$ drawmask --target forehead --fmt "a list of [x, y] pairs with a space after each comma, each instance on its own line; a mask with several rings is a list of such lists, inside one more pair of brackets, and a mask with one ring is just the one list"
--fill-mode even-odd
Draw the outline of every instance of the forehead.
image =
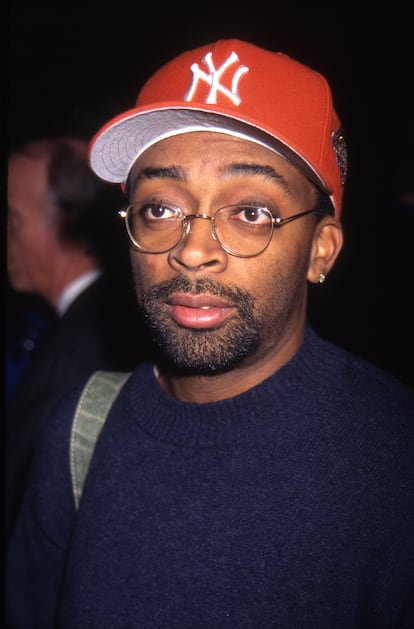
[[48, 159], [43, 155], [34, 155], [21, 153], [11, 154], [8, 160], [8, 171], [9, 179], [16, 177], [38, 177], [40, 173], [45, 173], [47, 169]]
[[272, 168], [288, 180], [296, 180], [301, 183], [305, 182], [312, 186], [305, 176], [283, 157], [267, 148], [247, 139], [235, 137], [222, 133], [207, 131], [198, 131], [179, 135], [161, 140], [142, 153], [135, 162], [130, 174], [129, 183], [133, 187], [137, 178], [144, 169], [154, 167], [164, 167], [174, 165], [181, 167], [185, 173], [205, 176], [207, 172], [216, 176], [224, 175], [228, 177], [231, 172], [231, 166], [238, 164], [256, 164]]
[[38, 156], [34, 157], [21, 154], [15, 154], [10, 157], [8, 161], [8, 199], [36, 198], [43, 193], [47, 185], [48, 174], [47, 169], [48, 163], [46, 158]]

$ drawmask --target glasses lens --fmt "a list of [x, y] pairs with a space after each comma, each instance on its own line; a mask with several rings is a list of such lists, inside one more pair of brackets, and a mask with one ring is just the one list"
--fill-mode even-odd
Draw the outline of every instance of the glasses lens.
[[214, 217], [215, 227], [215, 234], [218, 240], [227, 251], [236, 255], [246, 257], [256, 255], [264, 250], [269, 243], [272, 236], [273, 228], [273, 220], [272, 215], [268, 209], [256, 206], [242, 205], [228, 206], [217, 211]]
[[[218, 210], [213, 217], [212, 226], [213, 234], [224, 250], [231, 254], [242, 257], [248, 257], [258, 255], [267, 247], [272, 237], [274, 223], [272, 213], [266, 208], [248, 205], [236, 205], [224, 207]], [[180, 241], [185, 231], [190, 225], [189, 221], [198, 218], [209, 218], [202, 215], [191, 215], [187, 217], [187, 221], [183, 221], [184, 215], [180, 209], [172, 207], [159, 203], [133, 203], [126, 211], [126, 225], [128, 233], [134, 245], [142, 251], [150, 253], [162, 253], [173, 249]]]
[[169, 207], [159, 203], [137, 203], [129, 206], [127, 213], [127, 230], [132, 241], [139, 249], [153, 253], [159, 253], [167, 251], [175, 246], [179, 241], [183, 232], [182, 212], [177, 208]]

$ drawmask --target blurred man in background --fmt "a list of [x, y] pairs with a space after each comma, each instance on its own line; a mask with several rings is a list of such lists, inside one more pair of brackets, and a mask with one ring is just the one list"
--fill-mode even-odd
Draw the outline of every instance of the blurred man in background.
[[96, 369], [128, 369], [136, 365], [144, 346], [140, 325], [140, 316], [133, 299], [128, 266], [119, 255], [120, 241], [124, 236], [117, 219], [117, 210], [124, 201], [119, 189], [101, 182], [88, 166], [87, 143], [78, 138], [63, 137], [32, 142], [11, 152], [8, 165], [8, 277], [11, 288], [17, 293], [30, 294], [42, 299], [56, 315], [56, 320], [49, 323], [46, 336], [16, 385], [8, 403], [6, 434], [7, 443], [6, 488], [6, 530], [7, 538], [12, 527], [24, 488], [32, 449], [39, 429], [56, 402], [79, 381]]

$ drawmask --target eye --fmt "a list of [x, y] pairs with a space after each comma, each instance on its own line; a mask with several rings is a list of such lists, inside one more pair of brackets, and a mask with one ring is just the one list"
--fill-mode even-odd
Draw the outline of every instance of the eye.
[[143, 203], [138, 209], [139, 216], [148, 221], [152, 221], [172, 219], [181, 219], [181, 211], [177, 208], [173, 208], [166, 205], [162, 203]]
[[233, 218], [252, 225], [263, 225], [272, 223], [272, 216], [270, 212], [267, 208], [258, 206], [235, 206], [232, 214]]

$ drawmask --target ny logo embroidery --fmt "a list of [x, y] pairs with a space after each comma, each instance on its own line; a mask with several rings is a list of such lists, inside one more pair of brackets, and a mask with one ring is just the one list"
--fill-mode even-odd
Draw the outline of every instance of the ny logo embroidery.
[[242, 76], [250, 70], [247, 66], [241, 65], [235, 70], [231, 84], [231, 90], [219, 83], [224, 73], [230, 66], [239, 61], [237, 54], [233, 51], [224, 63], [216, 70], [212, 58], [212, 53], [210, 52], [205, 55], [202, 60], [206, 65], [209, 71], [209, 74], [199, 67], [198, 63], [192, 64], [191, 69], [193, 76], [191, 84], [188, 91], [184, 96], [184, 101], [191, 101], [197, 89], [199, 81], [203, 81], [209, 85], [210, 89], [205, 102], [208, 104], [217, 104], [217, 95], [219, 92], [226, 96], [236, 105], [241, 104], [241, 98], [238, 92], [238, 85]]

